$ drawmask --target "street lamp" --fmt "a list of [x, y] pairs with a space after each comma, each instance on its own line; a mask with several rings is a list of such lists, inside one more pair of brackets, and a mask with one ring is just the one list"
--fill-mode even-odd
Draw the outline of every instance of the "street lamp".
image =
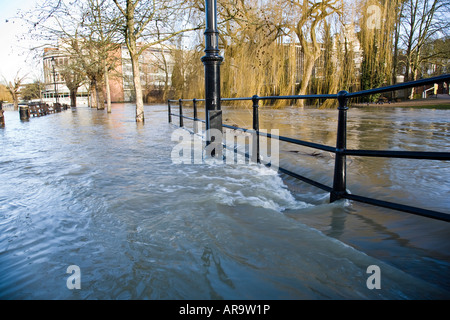
[[[204, 33], [205, 37], [205, 56], [200, 59], [204, 63], [205, 76], [205, 86], [206, 128], [207, 132], [206, 139], [206, 145], [208, 145], [212, 142], [212, 138], [210, 129], [214, 129], [222, 132], [222, 113], [221, 106], [220, 83], [220, 66], [224, 58], [219, 55], [219, 33], [217, 27], [217, 17], [216, 0], [205, 0], [206, 28]], [[222, 154], [217, 149], [219, 157]], [[217, 141], [217, 137], [215, 137], [215, 141]], [[216, 149], [212, 151], [215, 153]]]
[[54, 84], [55, 95], [56, 103], [58, 103], [59, 102], [58, 97], [57, 86], [56, 79], [56, 75], [55, 68], [56, 62], [54, 57], [51, 58], [51, 63], [53, 72]]

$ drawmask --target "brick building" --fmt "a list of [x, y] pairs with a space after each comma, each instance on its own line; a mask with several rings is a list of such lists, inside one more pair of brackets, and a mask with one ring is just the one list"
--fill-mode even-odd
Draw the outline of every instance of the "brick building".
[[[170, 86], [174, 60], [171, 54], [171, 48], [156, 45], [148, 48], [142, 53], [139, 59], [140, 64], [142, 89], [144, 97], [148, 97], [150, 93], [162, 88], [166, 85]], [[44, 101], [50, 103], [56, 102], [57, 98], [60, 103], [65, 103], [70, 104], [69, 89], [62, 74], [63, 67], [69, 63], [71, 56], [64, 46], [59, 43], [58, 47], [48, 48], [44, 48], [43, 60], [44, 80], [45, 86], [42, 95]], [[123, 45], [109, 55], [119, 61], [109, 75], [109, 82], [112, 102], [131, 102], [135, 100], [135, 96], [131, 62], [129, 52], [126, 46]], [[89, 104], [89, 84], [86, 78], [85, 83], [78, 89], [77, 96], [77, 105]]]

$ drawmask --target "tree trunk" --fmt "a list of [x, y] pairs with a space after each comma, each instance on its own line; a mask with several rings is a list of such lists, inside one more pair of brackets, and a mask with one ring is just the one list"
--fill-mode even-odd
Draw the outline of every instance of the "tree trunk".
[[16, 112], [19, 108], [18, 107], [18, 97], [17, 95], [13, 95], [13, 99], [14, 109]]
[[95, 88], [97, 100], [97, 110], [104, 110], [105, 108], [104, 99], [104, 95], [102, 86], [97, 83], [96, 84]]
[[[301, 85], [299, 90], [298, 95], [306, 95], [309, 84], [312, 74], [313, 69], [314, 67], [315, 61], [314, 57], [310, 56], [307, 57], [305, 56], [303, 72], [302, 76]], [[299, 99], [299, 106], [302, 107], [304, 106], [304, 99]]]
[[[397, 7], [396, 18], [396, 24], [394, 36], [394, 45], [393, 62], [392, 83], [392, 84], [396, 84], [396, 80], [398, 69], [399, 47], [398, 48], [400, 38], [401, 24], [401, 14], [402, 16], [404, 2], [402, 2], [400, 8]], [[394, 95], [398, 94], [396, 93], [398, 92], [394, 91]]]
[[91, 102], [91, 108], [97, 108], [97, 101], [96, 94], [95, 83], [93, 82], [91, 82], [90, 90]]
[[109, 79], [109, 74], [107, 66], [105, 64], [105, 84], [106, 90], [107, 108], [107, 112], [110, 113], [111, 113], [111, 97]]
[[70, 89], [70, 97], [71, 103], [71, 107], [76, 107], [76, 98], [77, 90], [72, 89], [71, 91]]
[[[413, 76], [412, 80], [414, 81], [417, 80], [418, 76], [418, 69], [416, 66], [413, 71]], [[414, 89], [416, 89], [415, 87], [411, 88], [410, 99], [410, 100], [414, 99], [415, 92], [416, 90]], [[418, 61], [418, 58], [417, 59]]]
[[137, 55], [130, 52], [133, 74], [133, 79], [135, 88], [136, 98], [136, 122], [144, 122], [144, 107], [143, 100], [142, 87], [141, 83], [139, 65], [138, 61], [138, 57]]
[[130, 0], [126, 0], [126, 11], [125, 15], [127, 28], [126, 31], [126, 42], [130, 55], [132, 65], [133, 79], [135, 89], [136, 103], [136, 122], [144, 122], [144, 113], [143, 98], [139, 64], [139, 54], [137, 48], [137, 42], [136, 35], [138, 32], [135, 28], [135, 11], [138, 1], [134, 2]]

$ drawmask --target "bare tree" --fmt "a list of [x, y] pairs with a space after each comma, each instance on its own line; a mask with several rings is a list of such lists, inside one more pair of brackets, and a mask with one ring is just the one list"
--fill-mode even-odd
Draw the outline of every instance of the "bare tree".
[[[433, 39], [444, 36], [450, 26], [450, 21], [447, 19], [450, 12], [450, 2], [447, 0], [405, 0], [402, 13], [402, 31], [401, 40], [406, 52], [406, 80], [417, 80], [419, 73], [419, 68], [422, 61], [424, 46]], [[414, 95], [414, 88], [411, 92], [410, 97], [412, 99]]]
[[399, 50], [399, 46], [401, 27], [401, 21], [404, 4], [405, 2], [402, 0], [395, 0], [397, 1], [397, 5], [395, 7], [395, 27], [393, 45], [392, 69], [392, 81], [391, 79], [392, 84], [396, 84], [396, 79], [399, 69], [399, 57], [400, 53]]
[[[120, 47], [119, 26], [119, 16], [114, 9], [114, 4], [109, 3], [105, 0], [87, 0], [75, 2], [70, 2], [58, 0], [46, 0], [24, 18], [32, 25], [31, 29], [36, 38], [48, 43], [44, 46], [53, 45], [57, 41], [59, 50], [69, 57], [70, 63], [61, 70], [71, 94], [75, 99], [77, 86], [81, 84], [83, 76], [88, 79], [95, 99], [91, 100], [98, 109], [104, 109], [104, 88], [106, 86], [108, 106], [108, 112], [111, 112], [111, 101], [109, 91], [109, 81], [103, 81], [109, 77], [108, 72], [113, 69], [117, 59], [114, 56], [114, 51]], [[42, 50], [42, 46], [35, 48], [36, 52]]]
[[[117, 51], [120, 47], [120, 39], [121, 17], [114, 11], [114, 7], [105, 0], [87, 0], [87, 5], [84, 11], [83, 27], [87, 29], [84, 36], [85, 40], [94, 45], [96, 53], [99, 59], [97, 61], [100, 68], [98, 71], [103, 73], [102, 77], [104, 81], [104, 86], [106, 90], [107, 112], [111, 113], [111, 97], [109, 79], [109, 74], [111, 70], [113, 70], [118, 59], [113, 53]], [[103, 101], [99, 104], [102, 105]]]
[[14, 79], [9, 81], [4, 78], [5, 85], [7, 90], [8, 90], [12, 97], [14, 106], [14, 110], [18, 110], [19, 96], [21, 87], [27, 75], [20, 76], [20, 70], [19, 70], [14, 78]]
[[71, 59], [68, 64], [60, 68], [60, 73], [63, 78], [68, 89], [72, 107], [76, 107], [77, 103], [77, 95], [78, 89], [82, 86], [86, 79], [85, 74], [81, 69], [80, 71], [80, 66], [76, 63], [74, 59]]
[[[140, 75], [139, 58], [144, 51], [151, 46], [168, 40], [183, 32], [194, 30], [198, 27], [182, 27], [178, 30], [174, 30], [174, 25], [181, 26], [190, 7], [189, 1], [181, 0], [113, 0], [124, 19], [123, 33], [125, 42], [130, 54], [136, 98], [136, 122], [144, 122], [144, 111], [142, 87]], [[146, 42], [139, 44], [140, 38]], [[161, 28], [164, 24], [165, 28]]]

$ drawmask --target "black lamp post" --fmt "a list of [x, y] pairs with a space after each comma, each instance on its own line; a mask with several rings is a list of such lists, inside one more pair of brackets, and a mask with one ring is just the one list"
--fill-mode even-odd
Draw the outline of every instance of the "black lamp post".
[[58, 103], [59, 102], [57, 88], [56, 77], [55, 66], [56, 64], [54, 56], [53, 58], [52, 56], [51, 61], [53, 74], [54, 84], [55, 95], [56, 103]]
[[224, 58], [219, 55], [219, 36], [217, 26], [216, 0], [206, 0], [205, 5], [206, 18], [205, 41], [205, 56], [201, 58], [204, 65], [205, 73], [205, 94], [206, 128], [207, 132], [206, 141], [207, 145], [211, 143], [210, 129], [215, 129], [222, 132], [222, 117], [220, 87], [220, 66]]

